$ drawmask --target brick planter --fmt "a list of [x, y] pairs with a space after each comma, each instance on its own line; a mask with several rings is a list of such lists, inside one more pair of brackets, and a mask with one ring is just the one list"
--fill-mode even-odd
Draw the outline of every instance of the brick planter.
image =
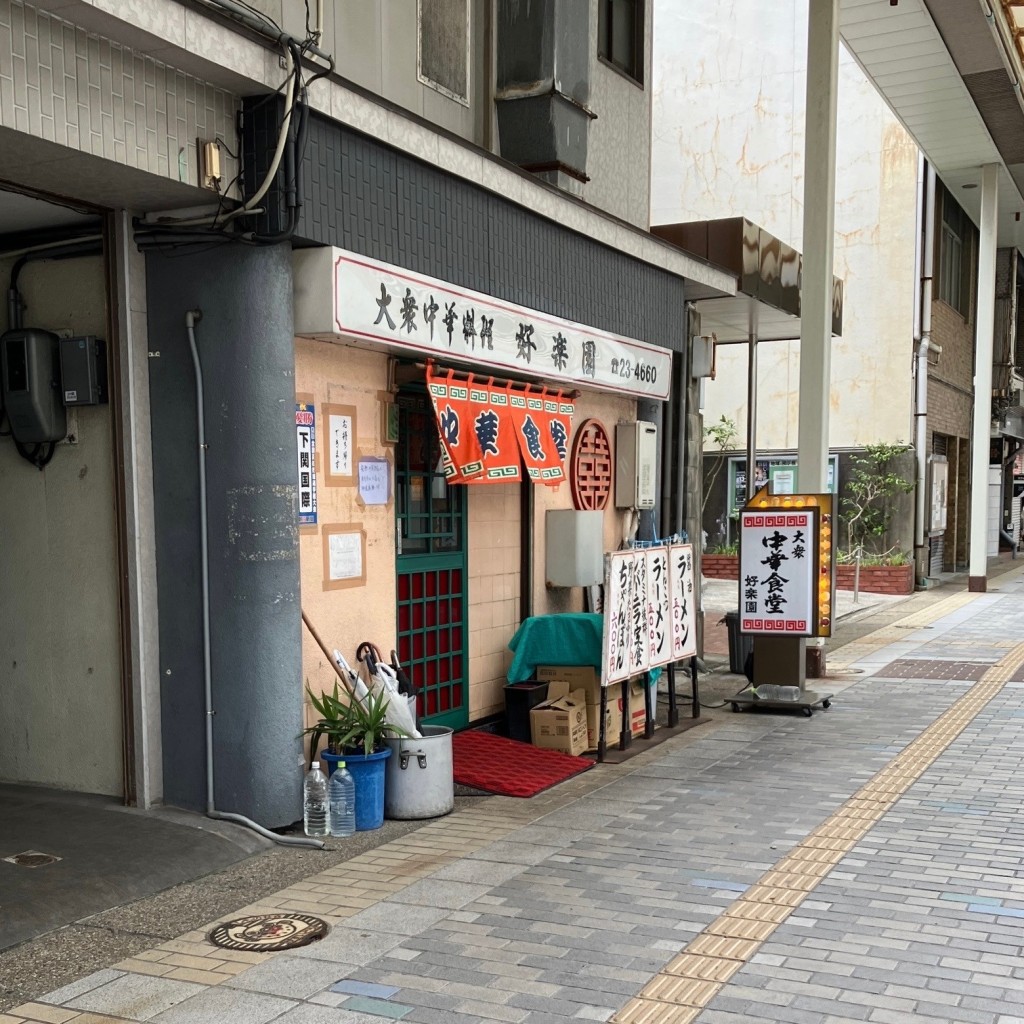
[[[912, 564], [895, 566], [875, 565], [861, 565], [859, 585], [861, 591], [871, 593], [907, 595], [914, 592], [914, 568]], [[836, 567], [836, 585], [838, 589], [850, 591], [854, 590], [855, 566], [851, 564], [844, 564]]]
[[731, 580], [738, 580], [738, 555], [703, 554], [701, 560], [701, 568], [703, 575], [709, 578]]
[[[873, 565], [862, 565], [860, 575], [860, 590], [867, 593], [895, 594], [906, 595], [914, 592], [914, 573], [912, 564], [895, 566]], [[701, 562], [702, 572], [707, 578], [730, 580], [738, 580], [738, 555], [704, 554]], [[850, 563], [836, 566], [836, 589], [850, 591], [854, 589], [855, 567]]]

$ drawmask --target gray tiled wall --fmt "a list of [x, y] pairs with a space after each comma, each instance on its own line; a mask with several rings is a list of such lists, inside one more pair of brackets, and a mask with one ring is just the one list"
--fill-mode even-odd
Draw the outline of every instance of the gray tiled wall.
[[[196, 139], [221, 136], [234, 148], [237, 101], [231, 94], [112, 41], [101, 38], [55, 16], [11, 0], [0, 0], [0, 125], [83, 152], [178, 181], [197, 184]], [[229, 181], [236, 171], [226, 153], [223, 166]]]

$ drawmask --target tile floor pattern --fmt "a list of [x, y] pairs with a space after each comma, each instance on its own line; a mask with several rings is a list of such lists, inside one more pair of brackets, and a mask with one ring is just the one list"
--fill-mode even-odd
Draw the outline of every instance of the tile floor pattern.
[[[333, 925], [330, 936], [308, 947], [274, 955], [219, 950], [194, 931], [2, 1015], [0, 1023], [98, 1024], [115, 1021], [354, 1024], [502, 1021], [527, 1024], [613, 1019], [624, 1024], [830, 1024], [916, 1021], [1019, 1022], [1024, 988], [1024, 878], [1018, 879], [1024, 836], [1017, 814], [1024, 795], [1024, 686], [1014, 681], [1024, 663], [1024, 584], [1016, 571], [1001, 578], [999, 594], [958, 594], [841, 649], [829, 668], [855, 679], [826, 713], [804, 716], [741, 713], [672, 741], [621, 766], [601, 766], [530, 801], [493, 797], [297, 884], [230, 916], [275, 909], [314, 912]], [[884, 677], [884, 667], [905, 659], [987, 664], [980, 680]]]

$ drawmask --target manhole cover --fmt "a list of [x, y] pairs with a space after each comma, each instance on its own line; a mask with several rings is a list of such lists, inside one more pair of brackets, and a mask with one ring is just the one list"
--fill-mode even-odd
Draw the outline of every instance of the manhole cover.
[[24, 867], [34, 868], [59, 862], [62, 858], [52, 855], [35, 851], [26, 851], [3, 859], [5, 862]]
[[237, 919], [216, 926], [208, 935], [209, 941], [218, 946], [231, 949], [258, 952], [271, 952], [305, 945], [321, 938], [327, 933], [328, 927], [325, 921], [311, 916], [299, 914], [262, 914]]

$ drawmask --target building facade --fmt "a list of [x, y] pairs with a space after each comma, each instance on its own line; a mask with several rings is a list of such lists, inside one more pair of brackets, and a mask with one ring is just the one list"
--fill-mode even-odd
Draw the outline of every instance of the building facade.
[[[3, 596], [15, 667], [4, 665], [0, 781], [78, 787], [144, 805], [157, 802], [238, 812], [275, 827], [299, 818], [303, 726], [312, 721], [302, 688], [329, 688], [337, 677], [302, 618], [351, 661], [362, 640], [399, 657], [421, 686], [420, 711], [428, 720], [463, 726], [500, 713], [508, 642], [525, 616], [583, 608], [583, 589], [545, 586], [546, 512], [581, 507], [573, 452], [602, 426], [613, 459], [617, 423], [686, 420], [686, 300], [733, 290], [732, 279], [648, 235], [651, 13], [645, 3], [447, 3], [326, 5], [324, 25], [313, 25], [299, 0], [259, 5], [153, 0], [134, 5], [0, 3], [0, 259], [17, 279], [22, 308], [6, 327], [104, 340], [108, 394], [91, 405], [66, 405], [67, 430], [53, 442], [0, 443], [4, 577], [27, 581]], [[528, 423], [494, 415], [499, 442], [464, 409], [463, 430], [489, 457], [520, 429], [534, 479], [513, 454], [518, 480], [481, 483], [457, 450], [427, 375], [541, 405]], [[670, 479], [640, 529], [668, 531], [686, 512]], [[634, 511], [605, 504], [603, 546], [612, 550], [637, 523]], [[88, 769], [68, 780], [55, 753], [72, 744], [87, 751]], [[561, 439], [548, 406], [560, 396], [574, 410]]]
[[[847, 51], [840, 51], [835, 223], [835, 273], [844, 283], [843, 331], [832, 343], [830, 446], [833, 486], [839, 495], [866, 446], [908, 444], [922, 449], [917, 460], [929, 463], [939, 449], [952, 451], [954, 464], [971, 431], [970, 380], [971, 341], [969, 293], [951, 305], [940, 276], [932, 307], [933, 356], [926, 363], [928, 432], [920, 433], [916, 387], [924, 192], [917, 147]], [[797, 247], [801, 248], [807, 4], [799, 0], [765, 9], [737, 0], [728, 17], [681, 11], [671, 4], [656, 4], [652, 219], [655, 224], [743, 214]], [[745, 496], [748, 346], [719, 346], [715, 379], [705, 390], [705, 423], [734, 423], [736, 441], [722, 452], [712, 443], [705, 459], [714, 479], [704, 523], [711, 545], [734, 542], [732, 515]], [[757, 473], [765, 482], [795, 465], [798, 419], [799, 339], [758, 345], [757, 382]], [[910, 555], [915, 549], [914, 501], [898, 499], [882, 547]], [[967, 499], [953, 487], [949, 534], [954, 550], [958, 530], [966, 530]], [[928, 564], [941, 566], [944, 531], [929, 530]], [[892, 467], [917, 486], [916, 462], [908, 453]], [[697, 60], [680, 56], [679, 39], [701, 38]], [[936, 233], [935, 266], [947, 259], [948, 238]], [[740, 30], [755, 15], [760, 28], [756, 38]]]

